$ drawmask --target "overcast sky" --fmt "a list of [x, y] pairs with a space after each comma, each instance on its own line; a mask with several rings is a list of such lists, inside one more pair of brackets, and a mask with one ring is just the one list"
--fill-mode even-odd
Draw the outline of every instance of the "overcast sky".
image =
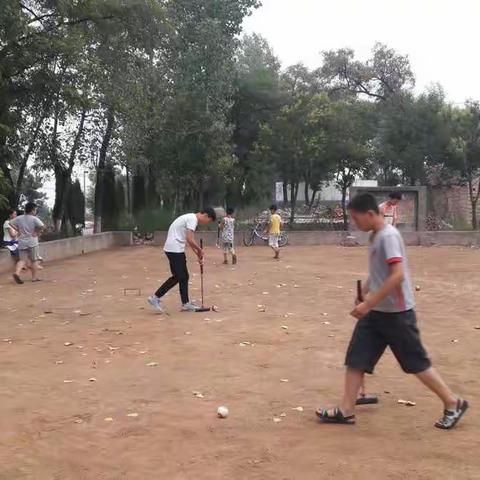
[[317, 67], [321, 62], [320, 51], [345, 47], [353, 48], [361, 59], [367, 58], [375, 42], [379, 41], [409, 56], [417, 82], [417, 91], [435, 82], [441, 83], [450, 101], [460, 103], [470, 98], [480, 100], [480, 67], [479, 44], [480, 0], [263, 0], [263, 6], [244, 22], [245, 31], [259, 33], [267, 39], [284, 66], [300, 62], [310, 67]]

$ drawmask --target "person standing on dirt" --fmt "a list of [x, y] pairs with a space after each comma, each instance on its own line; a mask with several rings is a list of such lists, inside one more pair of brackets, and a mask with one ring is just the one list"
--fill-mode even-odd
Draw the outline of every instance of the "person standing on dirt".
[[237, 257], [235, 252], [234, 241], [235, 220], [234, 215], [234, 209], [230, 207], [226, 211], [226, 216], [220, 223], [219, 228], [221, 232], [221, 242], [224, 258], [223, 264], [228, 264], [228, 254], [230, 253], [232, 257], [232, 264], [237, 264]]
[[12, 209], [8, 211], [8, 217], [5, 221], [3, 225], [3, 241], [2, 245], [10, 251], [10, 254], [15, 263], [17, 263], [19, 259], [18, 242], [17, 237], [18, 233], [10, 224], [17, 216], [17, 212]]
[[273, 249], [274, 253], [274, 259], [279, 259], [280, 251], [279, 245], [279, 241], [281, 229], [281, 218], [277, 211], [278, 210], [276, 205], [271, 205], [270, 210], [271, 214], [268, 228], [269, 242], [269, 246]]
[[10, 225], [18, 232], [18, 236], [19, 260], [16, 266], [16, 270], [12, 277], [18, 285], [24, 283], [20, 276], [23, 268], [29, 266], [31, 270], [32, 279], [33, 283], [40, 280], [37, 278], [38, 264], [41, 258], [39, 252], [39, 243], [38, 238], [45, 227], [43, 223], [37, 216], [37, 207], [34, 203], [28, 202], [25, 207], [25, 214], [17, 217], [10, 221]]
[[199, 264], [202, 264], [204, 255], [202, 248], [198, 245], [195, 239], [194, 233], [198, 225], [205, 225], [216, 220], [216, 214], [213, 208], [207, 208], [197, 213], [191, 213], [185, 214], [177, 218], [170, 226], [164, 248], [164, 251], [169, 261], [172, 276], [166, 280], [160, 288], [155, 293], [147, 299], [149, 304], [158, 311], [164, 314], [165, 310], [161, 302], [161, 298], [178, 283], [182, 305], [181, 310], [189, 312], [196, 311], [197, 307], [189, 299], [188, 285], [189, 277], [185, 252], [186, 245], [187, 243], [197, 256]]
[[400, 192], [391, 192], [389, 195], [389, 199], [379, 205], [379, 209], [384, 218], [386, 223], [396, 227], [398, 219], [398, 214], [397, 207], [403, 197]]
[[391, 225], [386, 224], [372, 195], [367, 193], [356, 196], [349, 204], [350, 215], [360, 231], [371, 232], [369, 251], [369, 277], [362, 296], [351, 313], [358, 321], [355, 327], [347, 352], [345, 362], [346, 367], [344, 393], [338, 407], [333, 409], [317, 409], [316, 414], [323, 423], [355, 424], [355, 405], [358, 399], [358, 393], [363, 383], [365, 373], [371, 374], [388, 345], [405, 373], [414, 375], [443, 402], [444, 408], [442, 417], [435, 423], [435, 427], [442, 429], [452, 429], [466, 412], [469, 406], [467, 401], [454, 394], [434, 368], [421, 340], [414, 309], [415, 303], [409, 272], [405, 246], [399, 231]]

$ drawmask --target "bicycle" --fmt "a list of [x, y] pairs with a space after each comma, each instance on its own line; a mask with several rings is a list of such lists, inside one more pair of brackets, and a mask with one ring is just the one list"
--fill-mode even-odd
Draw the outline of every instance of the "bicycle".
[[[245, 246], [249, 247], [254, 245], [256, 240], [260, 239], [265, 242], [268, 242], [269, 238], [269, 234], [265, 234], [265, 228], [264, 224], [258, 222], [252, 226], [244, 233], [243, 242]], [[285, 232], [281, 232], [279, 238], [279, 246], [282, 247], [286, 246], [288, 243], [288, 236]]]

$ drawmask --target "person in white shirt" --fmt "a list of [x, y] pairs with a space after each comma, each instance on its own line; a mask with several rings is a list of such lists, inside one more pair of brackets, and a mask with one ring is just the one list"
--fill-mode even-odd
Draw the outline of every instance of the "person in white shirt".
[[403, 198], [402, 193], [398, 192], [391, 192], [387, 201], [384, 202], [379, 205], [379, 209], [385, 220], [385, 223], [396, 227], [398, 219], [398, 209], [397, 207]]
[[163, 313], [165, 311], [160, 299], [171, 289], [179, 283], [179, 288], [182, 305], [181, 311], [195, 311], [197, 307], [189, 300], [188, 286], [189, 276], [185, 252], [186, 245], [187, 243], [197, 256], [199, 263], [203, 263], [204, 252], [197, 243], [195, 239], [194, 233], [198, 225], [205, 225], [216, 220], [216, 214], [213, 208], [207, 208], [197, 213], [191, 213], [185, 214], [177, 218], [170, 226], [164, 248], [164, 251], [169, 261], [172, 276], [166, 280], [156, 293], [148, 298], [148, 303], [157, 310]]
[[8, 211], [8, 217], [5, 221], [3, 225], [3, 241], [2, 245], [10, 251], [11, 256], [15, 262], [18, 262], [19, 256], [17, 236], [18, 236], [18, 232], [10, 225], [10, 222], [14, 220], [17, 216], [17, 212], [13, 209]]
[[219, 226], [221, 233], [221, 243], [223, 251], [224, 256], [224, 260], [223, 264], [228, 264], [228, 253], [232, 254], [232, 263], [235, 264], [237, 263], [237, 257], [235, 252], [234, 241], [235, 221], [234, 214], [234, 210], [232, 207], [228, 207], [226, 211], [226, 217], [222, 221]]

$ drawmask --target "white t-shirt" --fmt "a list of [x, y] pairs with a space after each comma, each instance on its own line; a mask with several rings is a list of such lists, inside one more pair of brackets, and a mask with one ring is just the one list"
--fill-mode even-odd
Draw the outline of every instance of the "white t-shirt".
[[172, 253], [185, 253], [187, 230], [195, 231], [198, 225], [198, 220], [195, 213], [188, 213], [190, 214], [185, 214], [177, 218], [170, 226], [168, 232], [167, 239], [164, 246], [164, 251]]
[[12, 239], [9, 231], [10, 223], [10, 219], [9, 219], [5, 221], [3, 225], [3, 239], [5, 242], [9, 242], [13, 240]]

